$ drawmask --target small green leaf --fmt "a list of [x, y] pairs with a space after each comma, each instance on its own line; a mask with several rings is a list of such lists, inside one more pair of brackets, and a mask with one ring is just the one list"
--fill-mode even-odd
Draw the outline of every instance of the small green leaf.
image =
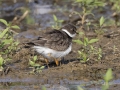
[[7, 27], [8, 25], [8, 24], [6, 20], [2, 19], [0, 19], [0, 22], [4, 23]]
[[58, 22], [62, 23], [64, 20], [59, 20]]
[[107, 82], [106, 81], [105, 85], [102, 86], [102, 90], [108, 90], [109, 88], [109, 83]]
[[88, 42], [89, 44], [97, 42], [99, 39], [92, 39]]
[[94, 48], [91, 44], [90, 46], [91, 50], [94, 50]]
[[13, 42], [13, 41], [12, 37], [11, 39], [6, 39], [1, 41], [6, 45], [7, 44], [9, 44]]
[[78, 54], [81, 55], [81, 51], [78, 50]]
[[84, 40], [87, 44], [88, 42], [88, 38], [85, 37]]
[[37, 59], [37, 55], [33, 57], [34, 63]]
[[44, 69], [45, 67], [46, 66], [41, 66], [40, 69]]
[[84, 44], [83, 42], [84, 46], [86, 46], [88, 45], [88, 38], [84, 37]]
[[37, 64], [32, 65], [35, 67], [39, 67], [40, 65], [36, 63]]
[[105, 83], [102, 87], [102, 90], [108, 90], [109, 86], [109, 81], [113, 78], [112, 74], [112, 70], [113, 69], [109, 68], [106, 73], [104, 77]]
[[83, 42], [82, 41], [78, 39], [79, 40], [73, 40], [74, 43], [75, 41], [75, 43], [83, 45]]
[[102, 51], [102, 49], [100, 47], [98, 51], [101, 53]]
[[101, 27], [105, 21], [105, 18], [102, 16], [99, 21], [100, 25]]
[[78, 86], [77, 89], [78, 90], [84, 90], [82, 87]]
[[42, 86], [42, 90], [47, 90], [45, 86]]
[[87, 62], [85, 61], [87, 61], [87, 57], [86, 53], [82, 53], [83, 61]]
[[0, 68], [3, 64], [3, 60], [4, 61], [1, 55], [0, 56]]
[[54, 21], [57, 21], [57, 18], [54, 14], [53, 17]]
[[112, 70], [113, 69], [109, 68], [106, 73], [104, 77], [104, 79], [107, 83], [108, 82], [113, 78], [112, 74]]
[[15, 44], [14, 45], [16, 46], [20, 43], [17, 41], [13, 43]]
[[36, 65], [35, 64], [35, 62], [32, 62], [34, 61], [29, 60], [29, 64], [32, 66]]
[[7, 29], [4, 29], [2, 33], [0, 35], [0, 39], [3, 38], [4, 35], [8, 32], [9, 28], [5, 28]]
[[12, 26], [11, 27], [11, 28], [16, 29], [20, 29], [20, 27], [16, 25]]

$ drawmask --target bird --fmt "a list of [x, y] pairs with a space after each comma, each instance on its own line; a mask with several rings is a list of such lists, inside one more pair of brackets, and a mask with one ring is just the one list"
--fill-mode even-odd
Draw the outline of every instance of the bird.
[[32, 48], [44, 57], [47, 64], [47, 66], [49, 62], [54, 61], [55, 61], [55, 62], [58, 67], [59, 63], [59, 62], [61, 59], [63, 57], [70, 53], [72, 49], [72, 38], [76, 36], [77, 32], [77, 30], [76, 26], [70, 23], [69, 23], [65, 25], [59, 29], [60, 30], [54, 29], [52, 30], [47, 32], [47, 31], [41, 35], [37, 38], [27, 43], [28, 45], [32, 46]]

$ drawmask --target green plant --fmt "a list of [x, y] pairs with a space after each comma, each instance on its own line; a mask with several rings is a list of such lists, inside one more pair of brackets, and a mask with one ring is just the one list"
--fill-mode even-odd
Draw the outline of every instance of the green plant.
[[81, 12], [75, 11], [74, 12], [74, 13], [79, 15], [81, 19], [81, 23], [83, 27], [84, 23], [87, 27], [88, 29], [89, 27], [90, 26], [92, 22], [90, 20], [86, 20], [89, 18], [86, 16], [90, 15], [88, 16], [92, 15], [94, 18], [94, 15], [92, 11], [96, 8], [105, 6], [105, 2], [98, 0], [74, 0], [74, 2], [73, 0], [74, 4], [72, 4], [78, 6], [82, 8], [83, 9], [79, 11]]
[[95, 0], [74, 0], [74, 3], [80, 6], [81, 7], [85, 8], [87, 10], [91, 11], [95, 8], [103, 6], [105, 6], [105, 3], [103, 1]]
[[105, 20], [106, 19], [102, 16], [99, 21], [99, 25], [102, 29], [102, 25], [104, 24]]
[[3, 71], [3, 68], [4, 60], [0, 54], [0, 71]]
[[102, 55], [102, 51], [99, 47], [98, 51], [97, 48], [93, 47], [94, 46], [90, 45], [98, 41], [98, 39], [91, 39], [89, 40], [85, 35], [83, 39], [84, 40], [76, 39], [78, 40], [73, 40], [73, 42], [75, 42], [80, 45], [82, 45], [82, 50], [78, 50], [78, 54], [81, 56], [79, 57], [83, 59], [82, 60], [81, 62], [85, 62], [89, 60], [91, 57], [91, 56], [95, 55], [93, 56], [97, 55], [98, 58], [96, 59], [100, 59], [102, 57], [101, 53]]
[[[31, 15], [30, 13], [31, 13], [30, 9], [26, 8], [25, 7], [22, 11], [24, 17], [25, 15], [25, 20], [26, 24], [31, 25], [35, 24], [35, 20], [34, 19]], [[21, 18], [22, 18], [22, 17], [21, 16]]]
[[116, 0], [110, 0], [110, 3], [112, 3], [112, 8], [111, 8], [114, 12], [112, 16], [114, 17], [114, 22], [115, 20], [114, 24], [117, 26], [120, 25], [119, 20], [120, 8], [120, 0], [114, 1]]
[[[104, 77], [104, 81], [105, 81], [104, 85], [103, 85], [101, 90], [108, 90], [109, 88], [109, 81], [113, 79], [112, 70], [113, 69], [109, 68], [106, 73]], [[84, 85], [79, 85], [78, 87], [77, 85], [77, 90], [84, 90], [82, 87], [86, 86]], [[98, 82], [98, 81], [95, 82], [91, 84], [94, 84]], [[100, 80], [100, 82], [101, 82], [101, 81]]]
[[[5, 54], [11, 52], [11, 51], [16, 49], [16, 47], [18, 44], [19, 43], [15, 41], [13, 37], [13, 33], [12, 33], [11, 29], [18, 29], [20, 28], [16, 25], [13, 25], [13, 27], [11, 23], [7, 23], [4, 19], [0, 19], [0, 22], [4, 23], [6, 25], [6, 29], [0, 31], [0, 47], [2, 51], [0, 53], [4, 54], [5, 52]], [[2, 49], [7, 49], [5, 50]]]
[[57, 15], [53, 15], [54, 23], [55, 24], [51, 26], [53, 27], [51, 28], [58, 29], [61, 27], [63, 20], [59, 20], [56, 16]]
[[33, 72], [41, 72], [43, 68], [44, 70], [45, 66], [41, 66], [40, 64], [36, 63], [37, 59], [37, 54], [35, 57], [34, 55], [32, 59], [29, 59], [29, 65], [33, 67], [33, 69], [34, 67]]
[[9, 60], [11, 58], [9, 57], [10, 55], [11, 54], [17, 49], [17, 46], [19, 42], [15, 41], [14, 39], [14, 35], [12, 31], [12, 29], [18, 29], [20, 28], [16, 25], [12, 25], [12, 23], [6, 23], [8, 22], [3, 19], [0, 19], [0, 23], [1, 22], [6, 25], [6, 28], [5, 29], [0, 31], [0, 56], [1, 54], [0, 59], [1, 61], [0, 66], [3, 66], [1, 65], [7, 61], [5, 60]]
[[104, 24], [106, 20], [103, 16], [99, 19], [99, 22], [97, 26], [96, 24], [97, 29], [94, 31], [99, 35], [104, 33], [103, 29], [103, 25], [106, 25]]
[[81, 86], [77, 86], [77, 90], [84, 90]]
[[90, 44], [90, 49], [92, 54], [97, 56], [97, 60], [100, 60], [102, 57], [102, 49], [100, 48], [94, 47], [91, 45]]
[[118, 49], [114, 44], [113, 49], [113, 50], [114, 55]]
[[30, 25], [33, 24], [31, 25], [35, 24], [35, 20], [34, 19], [31, 15], [30, 12], [31, 14], [31, 10], [29, 8], [25, 7], [22, 7], [15, 9], [15, 11], [20, 10], [22, 12], [22, 16], [16, 16], [16, 18], [14, 18], [13, 22], [18, 24], [23, 20], [24, 20], [26, 24]]
[[109, 81], [113, 78], [112, 74], [112, 70], [113, 69], [109, 68], [106, 73], [104, 77], [105, 84], [102, 86], [102, 90], [108, 90], [109, 86]]
[[110, 0], [111, 3], [113, 3], [112, 8], [113, 11], [114, 9], [116, 13], [120, 13], [120, 0], [114, 1], [115, 0]]
[[33, 60], [29, 59], [29, 64], [34, 67], [35, 66], [40, 66], [40, 65], [36, 63], [37, 59], [37, 55], [32, 57], [34, 58], [32, 59]]
[[47, 90], [45, 86], [42, 86], [42, 90]]

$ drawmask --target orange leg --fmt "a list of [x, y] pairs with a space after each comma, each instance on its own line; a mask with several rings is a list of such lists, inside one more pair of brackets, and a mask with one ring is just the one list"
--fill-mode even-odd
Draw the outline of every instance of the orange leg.
[[49, 64], [48, 59], [45, 59], [45, 61], [48, 67], [49, 68], [48, 62]]
[[56, 59], [54, 59], [57, 66], [59, 65], [59, 61]]
[[59, 64], [59, 59], [57, 59], [51, 56], [51, 53], [48, 53], [48, 56], [54, 59], [55, 62], [58, 67]]

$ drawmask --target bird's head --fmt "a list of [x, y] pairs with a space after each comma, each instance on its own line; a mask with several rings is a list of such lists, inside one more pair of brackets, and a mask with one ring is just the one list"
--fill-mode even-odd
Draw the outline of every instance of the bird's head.
[[68, 24], [64, 26], [61, 28], [62, 30], [63, 31], [69, 35], [69, 36], [73, 38], [76, 34], [77, 28], [74, 26], [76, 25], [74, 25], [70, 23], [71, 24]]

